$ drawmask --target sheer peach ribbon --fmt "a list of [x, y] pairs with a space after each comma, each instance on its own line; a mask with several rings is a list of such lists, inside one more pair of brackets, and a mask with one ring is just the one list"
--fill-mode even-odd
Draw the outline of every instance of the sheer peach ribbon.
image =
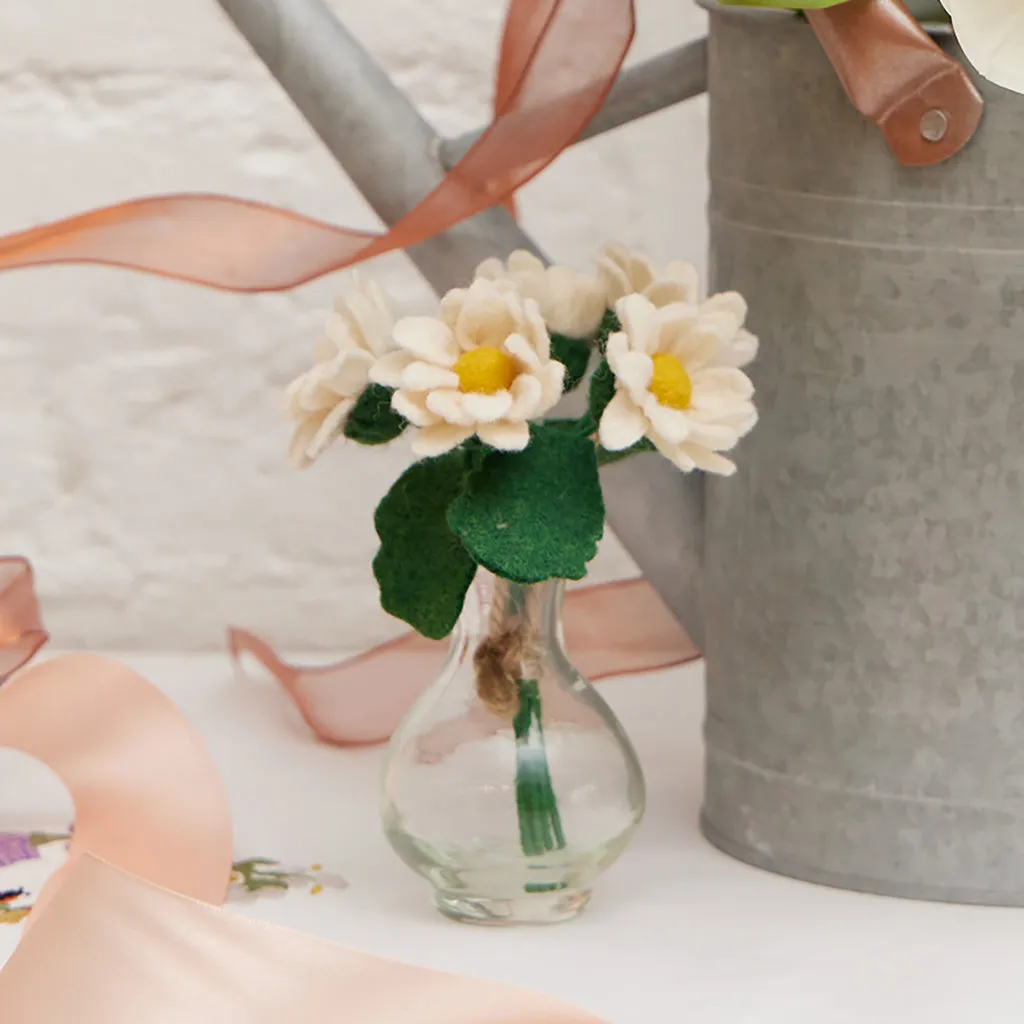
[[[313, 732], [323, 741], [343, 745], [376, 743], [387, 739], [418, 695], [433, 679], [444, 659], [448, 641], [433, 642], [412, 632], [334, 665], [305, 669], [282, 662], [267, 643], [245, 630], [232, 629], [229, 634], [229, 648], [238, 660], [246, 654], [256, 659], [280, 682]], [[637, 674], [678, 665], [699, 657], [699, 653], [649, 583], [643, 578], [580, 588], [567, 594], [564, 623], [566, 644], [575, 665], [591, 682], [625, 674]]]
[[197, 735], [170, 701], [138, 675], [104, 657], [79, 655], [61, 658], [26, 670], [0, 691], [0, 744], [34, 755], [58, 774], [76, 801], [76, 826], [66, 866], [47, 884], [29, 919], [30, 927], [0, 975], [2, 1018], [18, 1024], [180, 1024], [221, 1024], [225, 1022], [333, 1024], [342, 1017], [385, 1024], [598, 1024], [595, 1017], [544, 997], [493, 983], [439, 973], [380, 959], [302, 934], [220, 910], [230, 871], [233, 849], [227, 802], [217, 774]]
[[32, 568], [26, 559], [15, 557], [0, 557], [0, 683], [30, 659], [47, 641], [48, 637], [43, 626], [34, 588]]
[[95, 263], [117, 266], [239, 292], [283, 290], [389, 251], [420, 243], [498, 203], [510, 203], [514, 194], [570, 145], [599, 110], [619, 71], [632, 40], [635, 25], [634, 0], [511, 0], [503, 36], [495, 99], [495, 116], [490, 126], [436, 188], [390, 230], [381, 235], [341, 228], [276, 207], [222, 195], [169, 195], [132, 200], [0, 238], [0, 270], [65, 263]]

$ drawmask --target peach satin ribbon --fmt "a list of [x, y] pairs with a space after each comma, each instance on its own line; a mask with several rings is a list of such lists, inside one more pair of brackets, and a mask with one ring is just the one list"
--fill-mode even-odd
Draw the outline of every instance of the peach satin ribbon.
[[335, 1024], [340, 1018], [384, 1024], [598, 1024], [595, 1017], [548, 999], [504, 986], [389, 962], [219, 909], [229, 878], [232, 850], [228, 807], [219, 779], [197, 735], [163, 694], [126, 668], [102, 657], [81, 655], [61, 658], [26, 670], [0, 691], [0, 744], [34, 755], [54, 770], [70, 790], [76, 805], [76, 825], [67, 866], [47, 884], [29, 919], [30, 927], [0, 975], [0, 1017], [15, 1024], [283, 1024]]
[[[0, 746], [23, 751], [49, 766], [66, 785], [76, 805], [76, 825], [67, 864], [47, 885], [34, 906], [27, 932], [0, 976], [0, 1005], [4, 1018], [23, 1024], [73, 1021], [77, 1024], [282, 1024], [333, 1024], [340, 1016], [382, 1024], [600, 1024], [595, 1017], [549, 999], [505, 986], [397, 964], [220, 910], [233, 858], [228, 804], [213, 764], [190, 724], [162, 693], [122, 665], [96, 655], [74, 655], [27, 668], [0, 689]], [[319, 691], [304, 692], [304, 674], [296, 670], [296, 700], [310, 719], [345, 741], [380, 739], [432, 672], [441, 648], [406, 637], [322, 673]], [[691, 648], [655, 593], [640, 580], [573, 591], [567, 633], [591, 652], [579, 660], [597, 675], [674, 663]], [[45, 637], [34, 595], [30, 565], [22, 559], [1, 560], [0, 619], [7, 627], [0, 649], [5, 675], [26, 662]], [[234, 634], [239, 649], [256, 650], [257, 641]], [[410, 684], [406, 690], [389, 689], [388, 681], [400, 677]]]

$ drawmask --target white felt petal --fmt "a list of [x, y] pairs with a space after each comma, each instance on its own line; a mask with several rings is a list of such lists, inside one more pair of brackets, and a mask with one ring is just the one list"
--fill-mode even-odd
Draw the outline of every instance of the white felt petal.
[[653, 394], [648, 394], [644, 404], [643, 411], [655, 431], [670, 443], [676, 444], [687, 438], [690, 432], [690, 420], [685, 412], [662, 405]]
[[735, 335], [729, 343], [721, 348], [713, 361], [713, 365], [741, 368], [746, 366], [756, 358], [759, 348], [758, 338], [742, 327]]
[[505, 350], [531, 371], [535, 372], [540, 370], [543, 365], [533, 345], [522, 335], [518, 333], [514, 333], [506, 338], [504, 345]]
[[733, 367], [708, 367], [697, 371], [691, 375], [694, 393], [702, 392], [717, 393], [722, 392], [745, 400], [750, 399], [754, 392], [753, 384], [743, 371]]
[[610, 451], [620, 451], [632, 447], [646, 434], [647, 423], [640, 409], [625, 390], [619, 390], [605, 408], [599, 426], [599, 438], [604, 448]]
[[422, 361], [414, 361], [407, 366], [402, 376], [402, 386], [409, 389], [426, 391], [438, 388], [458, 388], [460, 383], [458, 375], [452, 371], [436, 365]]
[[404, 370], [415, 360], [415, 356], [403, 350], [399, 350], [387, 354], [378, 359], [369, 372], [369, 379], [373, 382], [386, 387], [396, 388], [401, 386]]
[[700, 291], [700, 278], [698, 270], [693, 263], [686, 261], [672, 261], [666, 265], [663, 274], [664, 278], [669, 280], [684, 290], [685, 297], [682, 301], [693, 304], [697, 302]]
[[531, 275], [543, 275], [545, 271], [545, 265], [537, 256], [525, 250], [515, 250], [509, 255], [507, 263], [508, 271], [516, 277]]
[[714, 361], [722, 348], [716, 333], [701, 330], [698, 324], [675, 338], [668, 352], [676, 357], [684, 366], [691, 375]]
[[527, 420], [538, 414], [543, 389], [540, 380], [532, 374], [520, 374], [513, 383], [511, 390], [513, 401], [506, 418], [510, 420]]
[[343, 400], [327, 415], [323, 419], [307, 446], [306, 453], [310, 459], [315, 460], [337, 436], [343, 427], [345, 421], [354, 404], [354, 400]]
[[541, 385], [541, 396], [538, 408], [538, 414], [546, 412], [558, 402], [563, 393], [566, 369], [564, 365], [556, 361], [550, 361], [537, 375]]
[[653, 432], [650, 437], [658, 451], [684, 472], [689, 472], [696, 468], [694, 460], [684, 451], [682, 445], [672, 444]]
[[1018, 93], [1024, 93], [1024, 7], [1019, 0], [942, 0], [951, 16], [958, 41], [968, 58], [982, 75], [999, 85]]
[[544, 319], [551, 331], [573, 338], [581, 339], [592, 337], [600, 323], [606, 309], [604, 288], [596, 279], [570, 268], [555, 266], [548, 270], [545, 277], [546, 291], [542, 307]]
[[652, 284], [655, 279], [657, 271], [653, 262], [645, 255], [635, 250], [627, 250], [625, 269], [630, 281], [633, 291], [642, 292]]
[[685, 338], [696, 323], [699, 315], [696, 307], [684, 302], [672, 302], [662, 306], [658, 310], [659, 332], [659, 350], [665, 352], [672, 352], [673, 348]]
[[442, 297], [439, 304], [439, 317], [454, 334], [459, 316], [468, 290], [464, 288], [453, 288]]
[[508, 390], [502, 390], [493, 394], [467, 393], [462, 396], [462, 407], [468, 417], [475, 423], [492, 423], [505, 417], [512, 407], [513, 401], [512, 396]]
[[418, 430], [414, 435], [411, 446], [413, 453], [422, 457], [433, 457], [446, 453], [468, 439], [473, 433], [473, 428], [444, 423]]
[[299, 415], [333, 408], [338, 399], [338, 395], [329, 385], [335, 373], [334, 361], [314, 366], [291, 385], [287, 394], [287, 404]]
[[403, 349], [419, 358], [449, 369], [459, 357], [459, 351], [451, 331], [445, 323], [430, 317], [414, 316], [403, 318], [395, 324], [393, 335], [395, 342]]
[[624, 330], [628, 336], [631, 350], [654, 354], [658, 348], [659, 324], [657, 310], [649, 300], [638, 294], [630, 294], [616, 303], [616, 311]]
[[653, 282], [643, 291], [643, 295], [657, 307], [662, 307], [672, 304], [681, 304], [690, 302], [691, 291], [683, 282], [661, 279]]
[[439, 417], [428, 409], [426, 402], [429, 393], [410, 391], [399, 389], [392, 394], [391, 403], [393, 409], [414, 426], [421, 427], [427, 427], [439, 422]]
[[651, 357], [643, 353], [635, 352], [627, 352], [616, 356], [614, 363], [609, 356], [609, 363], [616, 377], [628, 390], [635, 403], [642, 404], [647, 394], [653, 375], [653, 362]]
[[698, 333], [713, 337], [718, 346], [726, 347], [730, 344], [739, 329], [739, 325], [731, 314], [725, 311], [701, 312], [699, 319], [694, 329]]
[[375, 355], [382, 355], [391, 348], [390, 339], [393, 321], [381, 288], [372, 283], [368, 283], [344, 296], [336, 302], [337, 317], [348, 321], [351, 328], [351, 336], [363, 349]]
[[322, 336], [316, 343], [314, 349], [314, 362], [317, 364], [329, 361], [338, 355], [339, 351], [338, 346], [326, 336]]
[[291, 418], [299, 418], [305, 413], [315, 411], [323, 403], [319, 403], [319, 390], [315, 384], [311, 383], [312, 370], [296, 379], [288, 386], [285, 395], [285, 406], [286, 414]]
[[629, 248], [621, 243], [612, 241], [605, 244], [602, 249], [602, 254], [601, 258], [606, 260], [619, 267], [625, 268], [628, 262], [630, 254]]
[[347, 319], [337, 312], [333, 312], [328, 315], [325, 325], [325, 335], [338, 351], [350, 351], [360, 348], [359, 339], [353, 332]]
[[525, 422], [500, 421], [495, 423], [480, 424], [477, 429], [477, 436], [485, 443], [496, 449], [506, 451], [520, 451], [526, 448], [529, 442], [529, 428]]
[[478, 277], [466, 291], [455, 324], [455, 339], [461, 351], [468, 351], [483, 345], [499, 347], [509, 335], [518, 331], [523, 319], [522, 305], [517, 293], [501, 287], [502, 283]]
[[609, 335], [606, 342], [605, 350], [606, 358], [614, 370], [616, 360], [626, 353], [631, 351], [628, 337], [622, 330]]
[[369, 381], [369, 371], [373, 364], [373, 357], [369, 352], [360, 350], [341, 354], [336, 358], [331, 375], [324, 383], [334, 393], [342, 396], [355, 397], [365, 388]]
[[304, 378], [300, 377], [289, 384], [285, 392], [283, 406], [284, 412], [287, 417], [291, 419], [299, 418], [303, 410], [301, 403], [302, 392], [304, 384]]
[[736, 472], [736, 465], [730, 460], [700, 445], [693, 443], [684, 443], [679, 446], [679, 452], [693, 462], [697, 468], [717, 475], [730, 476]]
[[728, 314], [735, 322], [737, 329], [745, 322], [748, 310], [748, 304], [740, 293], [733, 291], [714, 294], [700, 304], [700, 313], [708, 313], [715, 312]]
[[631, 291], [629, 280], [623, 269], [610, 260], [600, 259], [597, 263], [598, 276], [605, 293], [605, 302], [608, 307], [614, 306], [616, 302]]
[[536, 353], [541, 364], [546, 363], [550, 358], [550, 339], [544, 319], [541, 315], [538, 303], [532, 299], [526, 299], [524, 303], [524, 328], [523, 335]]
[[474, 418], [468, 414], [464, 407], [465, 395], [457, 389], [438, 389], [428, 393], [426, 397], [426, 406], [428, 410], [447, 422], [464, 426], [473, 426]]
[[313, 437], [319, 428], [320, 424], [320, 418], [310, 418], [298, 423], [293, 432], [289, 446], [289, 461], [296, 468], [306, 468], [312, 464], [313, 460], [308, 454], [307, 450]]
[[474, 276], [478, 278], [484, 278], [492, 280], [502, 278], [507, 276], [506, 268], [502, 261], [496, 257], [491, 257], [481, 262], [476, 269]]

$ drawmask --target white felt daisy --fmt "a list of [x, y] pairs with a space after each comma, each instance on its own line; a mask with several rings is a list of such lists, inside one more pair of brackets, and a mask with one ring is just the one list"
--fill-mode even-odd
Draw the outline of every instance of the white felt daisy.
[[334, 310], [328, 317], [324, 335], [316, 345], [314, 366], [295, 380], [287, 389], [285, 407], [287, 416], [296, 423], [290, 447], [290, 459], [299, 469], [309, 466], [343, 430], [346, 418], [369, 381], [369, 372], [375, 361], [394, 349], [391, 334], [394, 322], [385, 293], [376, 283], [356, 281], [354, 290], [336, 300]]
[[958, 40], [968, 58], [982, 75], [999, 85], [1018, 93], [1024, 93], [1024, 0], [942, 0], [951, 17]]
[[734, 365], [721, 365], [722, 353], [729, 353], [742, 321], [723, 314], [724, 303], [711, 302], [710, 309], [677, 302], [659, 308], [649, 299], [636, 293], [619, 300], [615, 307], [623, 329], [609, 336], [606, 356], [616, 381], [616, 393], [602, 415], [598, 431], [602, 445], [611, 452], [628, 449], [645, 437], [682, 470], [698, 469], [725, 475], [735, 472], [735, 465], [719, 453], [730, 450], [756, 423], [757, 415], [752, 401], [753, 387], [746, 375]]
[[417, 429], [411, 446], [420, 456], [435, 456], [452, 449], [475, 434], [488, 445], [506, 451], [523, 450], [529, 442], [528, 421], [546, 413], [561, 397], [565, 367], [550, 357], [550, 339], [536, 301], [520, 295], [508, 282], [478, 278], [469, 288], [452, 290], [441, 300], [439, 317], [406, 317], [394, 324], [393, 339], [400, 348], [375, 364], [370, 378], [379, 384], [396, 389], [392, 397], [392, 407]]
[[621, 298], [634, 293], [641, 294], [657, 307], [679, 302], [696, 304], [699, 294], [699, 277], [696, 269], [690, 262], [674, 261], [661, 268], [642, 253], [616, 243], [606, 245], [597, 261], [598, 272], [604, 287], [606, 305], [611, 309]]
[[601, 282], [592, 276], [569, 267], [559, 266], [546, 267], [542, 261], [528, 251], [518, 250], [510, 255], [506, 264], [496, 257], [486, 260], [477, 267], [476, 276], [492, 280], [511, 280], [524, 297], [535, 300], [550, 331], [577, 339], [591, 338], [595, 333], [606, 310], [605, 290]]
[[756, 357], [759, 345], [758, 339], [743, 326], [747, 315], [747, 304], [743, 296], [736, 292], [723, 292], [710, 297], [699, 305], [697, 312], [702, 329], [713, 329], [721, 340], [720, 348], [712, 363], [716, 366], [746, 367]]

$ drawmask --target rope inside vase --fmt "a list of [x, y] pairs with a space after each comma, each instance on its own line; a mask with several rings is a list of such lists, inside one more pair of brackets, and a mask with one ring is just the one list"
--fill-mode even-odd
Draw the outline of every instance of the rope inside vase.
[[533, 590], [521, 590], [525, 595], [520, 605], [516, 606], [508, 581], [495, 578], [487, 632], [474, 653], [477, 695], [486, 708], [499, 717], [512, 717], [518, 709], [520, 696], [519, 685], [523, 679], [536, 678], [542, 662], [538, 622], [538, 597]]

